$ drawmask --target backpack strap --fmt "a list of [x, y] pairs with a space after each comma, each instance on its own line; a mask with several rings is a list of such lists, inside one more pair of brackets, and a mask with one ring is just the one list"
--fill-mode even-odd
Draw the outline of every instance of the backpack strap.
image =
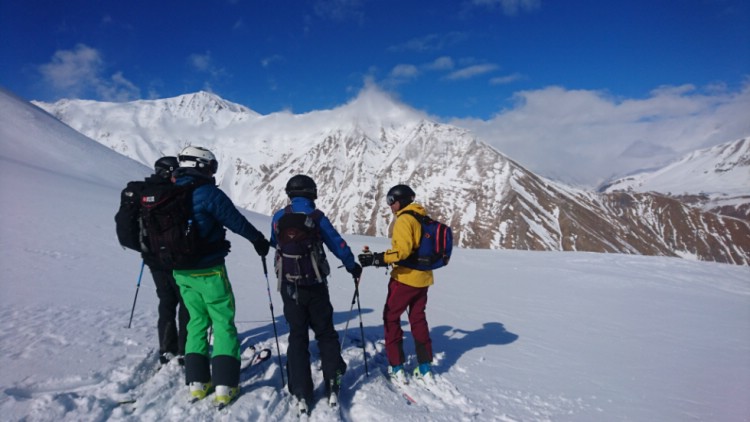
[[315, 221], [319, 232], [320, 228], [319, 223], [323, 216], [323, 212], [316, 208], [310, 215], [309, 213], [310, 217]]
[[[313, 212], [308, 215], [313, 219], [316, 224], [317, 231], [320, 231], [319, 222], [321, 221], [323, 214], [320, 210], [316, 208]], [[290, 204], [284, 208], [284, 214], [289, 214], [294, 213]], [[278, 226], [274, 225], [273, 229], [276, 235], [278, 235]]]
[[[318, 222], [319, 222], [323, 215], [322, 211], [316, 208], [313, 212], [308, 215], [317, 223]], [[284, 208], [284, 212], [285, 214], [294, 213], [294, 212], [290, 203], [289, 205], [288, 205]]]
[[[426, 216], [427, 215], [422, 215], [412, 210], [405, 210], [401, 213], [403, 214], [407, 214], [415, 218], [420, 225], [420, 233], [418, 237], [421, 242], [422, 232], [421, 234], [422, 226], [422, 225], [430, 221], [430, 217]], [[417, 244], [415, 248], [415, 250], [419, 248], [419, 244]]]
[[405, 210], [400, 214], [406, 214], [411, 216], [416, 219], [419, 224], [419, 228], [420, 232], [418, 236], [419, 241], [414, 247], [411, 253], [408, 257], [403, 260], [398, 262], [415, 261], [418, 255], [418, 251], [421, 244], [422, 235], [422, 231], [424, 230], [423, 226], [426, 222], [432, 220], [428, 216], [420, 214], [412, 210]]

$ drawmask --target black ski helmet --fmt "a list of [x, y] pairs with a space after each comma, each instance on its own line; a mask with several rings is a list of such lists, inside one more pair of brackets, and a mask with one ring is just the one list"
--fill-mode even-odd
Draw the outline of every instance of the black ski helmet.
[[413, 202], [416, 195], [414, 191], [408, 186], [403, 184], [399, 184], [392, 187], [388, 192], [386, 197], [386, 201], [389, 206], [396, 202], [399, 202], [401, 209]]
[[155, 162], [154, 166], [155, 174], [164, 178], [169, 178], [174, 170], [179, 167], [179, 163], [176, 157], [172, 156], [165, 156], [160, 158]]
[[313, 179], [306, 175], [299, 174], [290, 178], [286, 186], [286, 193], [290, 198], [297, 197], [305, 197], [313, 200], [317, 199], [317, 187]]

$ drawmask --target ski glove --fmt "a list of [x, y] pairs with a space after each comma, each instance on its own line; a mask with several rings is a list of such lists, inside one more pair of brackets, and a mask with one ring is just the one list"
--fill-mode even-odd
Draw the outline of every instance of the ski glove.
[[380, 252], [378, 253], [363, 253], [358, 256], [359, 261], [362, 267], [372, 266], [379, 267], [385, 267], [389, 265], [384, 262], [384, 252]]
[[362, 266], [360, 266], [360, 264], [355, 263], [354, 267], [351, 270], [347, 269], [348, 272], [352, 275], [355, 280], [360, 278], [362, 271]]
[[270, 244], [268, 240], [267, 240], [263, 237], [261, 237], [252, 243], [255, 249], [259, 256], [264, 257], [268, 254], [270, 248]]

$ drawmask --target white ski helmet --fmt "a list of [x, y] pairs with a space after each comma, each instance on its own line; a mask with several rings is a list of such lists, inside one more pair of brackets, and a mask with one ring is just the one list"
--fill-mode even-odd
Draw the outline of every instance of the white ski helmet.
[[216, 173], [218, 166], [218, 162], [212, 152], [205, 148], [193, 146], [187, 146], [178, 154], [179, 164], [180, 167], [189, 167], [196, 168], [200, 170], [207, 170], [212, 174]]

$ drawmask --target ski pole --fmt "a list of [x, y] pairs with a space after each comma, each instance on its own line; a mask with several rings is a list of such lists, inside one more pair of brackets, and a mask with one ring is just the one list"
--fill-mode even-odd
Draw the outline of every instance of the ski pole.
[[142, 261], [140, 272], [137, 283], [137, 286], [133, 303], [131, 311], [130, 319], [129, 320], [128, 327], [126, 328], [130, 329], [134, 313], [134, 310], [136, 303], [138, 293], [141, 282], [145, 264], [145, 261]]
[[282, 380], [282, 390], [285, 385], [284, 370], [280, 354], [280, 350], [277, 331], [275, 321], [274, 311], [273, 306], [270, 289], [270, 283], [269, 283], [267, 266], [265, 256], [263, 256], [262, 259], [264, 273], [267, 285], [267, 291], [269, 300], [269, 304], [271, 313], [275, 339], [277, 348], [277, 352], [278, 360], [280, 368], [280, 372]]
[[347, 335], [349, 323], [352, 317], [352, 315], [354, 308], [355, 302], [356, 304], [357, 291], [356, 287], [357, 279], [355, 279], [355, 292], [353, 296], [348, 317], [345, 326], [345, 328], [341, 342], [341, 348], [340, 352], [343, 352], [344, 344]]
[[369, 372], [365, 344], [365, 340], [363, 324], [362, 319], [361, 309], [359, 297], [359, 291], [358, 286], [361, 279], [361, 275], [360, 278], [355, 279], [355, 293], [354, 297], [356, 298], [358, 310], [359, 318], [359, 322], [362, 340], [362, 346], [365, 368], [366, 372], [366, 376], [369, 376]]

